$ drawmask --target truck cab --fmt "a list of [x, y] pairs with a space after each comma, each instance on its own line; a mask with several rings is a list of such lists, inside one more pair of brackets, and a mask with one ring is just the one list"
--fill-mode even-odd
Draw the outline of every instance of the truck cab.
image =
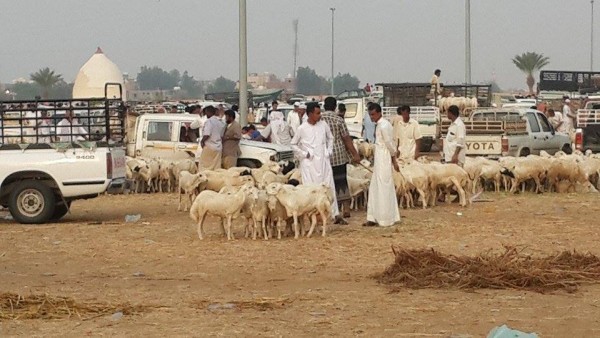
[[[201, 116], [190, 114], [146, 114], [137, 117], [133, 134], [128, 136], [127, 155], [134, 157], [158, 158], [176, 161], [198, 157], [202, 150], [198, 152], [201, 129], [188, 129], [193, 121], [201, 120]], [[241, 155], [238, 159], [238, 166], [244, 166], [252, 168], [256, 168], [268, 161], [294, 161], [294, 155], [291, 147], [268, 143], [248, 140], [240, 140]]]

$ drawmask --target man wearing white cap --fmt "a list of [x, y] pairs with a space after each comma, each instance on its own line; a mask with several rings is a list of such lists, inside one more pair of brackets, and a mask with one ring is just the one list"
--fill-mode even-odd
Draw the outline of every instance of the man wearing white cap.
[[306, 105], [299, 102], [295, 102], [294, 105], [294, 110], [288, 114], [287, 120], [288, 124], [292, 130], [293, 134], [296, 134], [296, 132], [299, 126], [306, 121], [306, 117], [307, 118], [305, 113], [306, 109]]
[[570, 99], [566, 98], [564, 101], [563, 110], [563, 122], [564, 130], [570, 135], [572, 135], [574, 131], [575, 121], [575, 117], [576, 117], [572, 112], [571, 108], [570, 107]]

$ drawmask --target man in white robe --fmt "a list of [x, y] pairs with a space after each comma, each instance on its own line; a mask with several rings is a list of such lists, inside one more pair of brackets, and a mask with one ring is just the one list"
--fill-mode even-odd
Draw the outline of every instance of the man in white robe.
[[324, 183], [328, 185], [331, 189], [333, 197], [332, 208], [332, 219], [339, 215], [339, 211], [335, 191], [335, 187], [332, 168], [330, 162], [330, 158], [333, 153], [333, 137], [329, 127], [325, 122], [320, 121], [321, 113], [318, 103], [309, 103], [307, 106], [307, 113], [308, 117], [307, 122], [299, 126], [291, 142], [292, 149], [300, 162], [300, 168], [303, 184], [319, 184]]
[[367, 226], [391, 226], [400, 221], [400, 217], [396, 195], [392, 176], [393, 170], [399, 171], [396, 155], [397, 151], [394, 141], [393, 130], [391, 123], [382, 117], [381, 106], [378, 104], [372, 104], [369, 108], [369, 115], [372, 121], [376, 123], [375, 132], [375, 144], [373, 174], [370, 184], [368, 195], [369, 196], [367, 208], [367, 222], [362, 225]]

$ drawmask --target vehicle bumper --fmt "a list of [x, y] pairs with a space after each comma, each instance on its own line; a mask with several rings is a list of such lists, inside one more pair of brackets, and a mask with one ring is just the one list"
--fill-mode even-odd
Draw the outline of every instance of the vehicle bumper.
[[124, 192], [125, 185], [126, 183], [126, 179], [124, 178], [119, 178], [111, 180], [106, 191], [109, 194], [120, 194]]

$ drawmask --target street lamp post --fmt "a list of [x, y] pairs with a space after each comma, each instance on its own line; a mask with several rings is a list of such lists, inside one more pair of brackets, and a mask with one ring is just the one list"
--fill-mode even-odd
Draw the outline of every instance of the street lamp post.
[[246, 0], [239, 0], [239, 84], [239, 102], [240, 124], [245, 125], [247, 124], [248, 104], [248, 94], [247, 71], [247, 43], [246, 20]]
[[333, 8], [330, 8], [331, 12], [331, 61], [331, 95], [334, 96], [334, 16], [335, 8], [331, 7]]
[[590, 42], [590, 71], [593, 72], [593, 64], [594, 44], [594, 0], [591, 0], [591, 13]]
[[470, 0], [465, 0], [465, 84], [471, 84], [471, 54], [470, 19]]

